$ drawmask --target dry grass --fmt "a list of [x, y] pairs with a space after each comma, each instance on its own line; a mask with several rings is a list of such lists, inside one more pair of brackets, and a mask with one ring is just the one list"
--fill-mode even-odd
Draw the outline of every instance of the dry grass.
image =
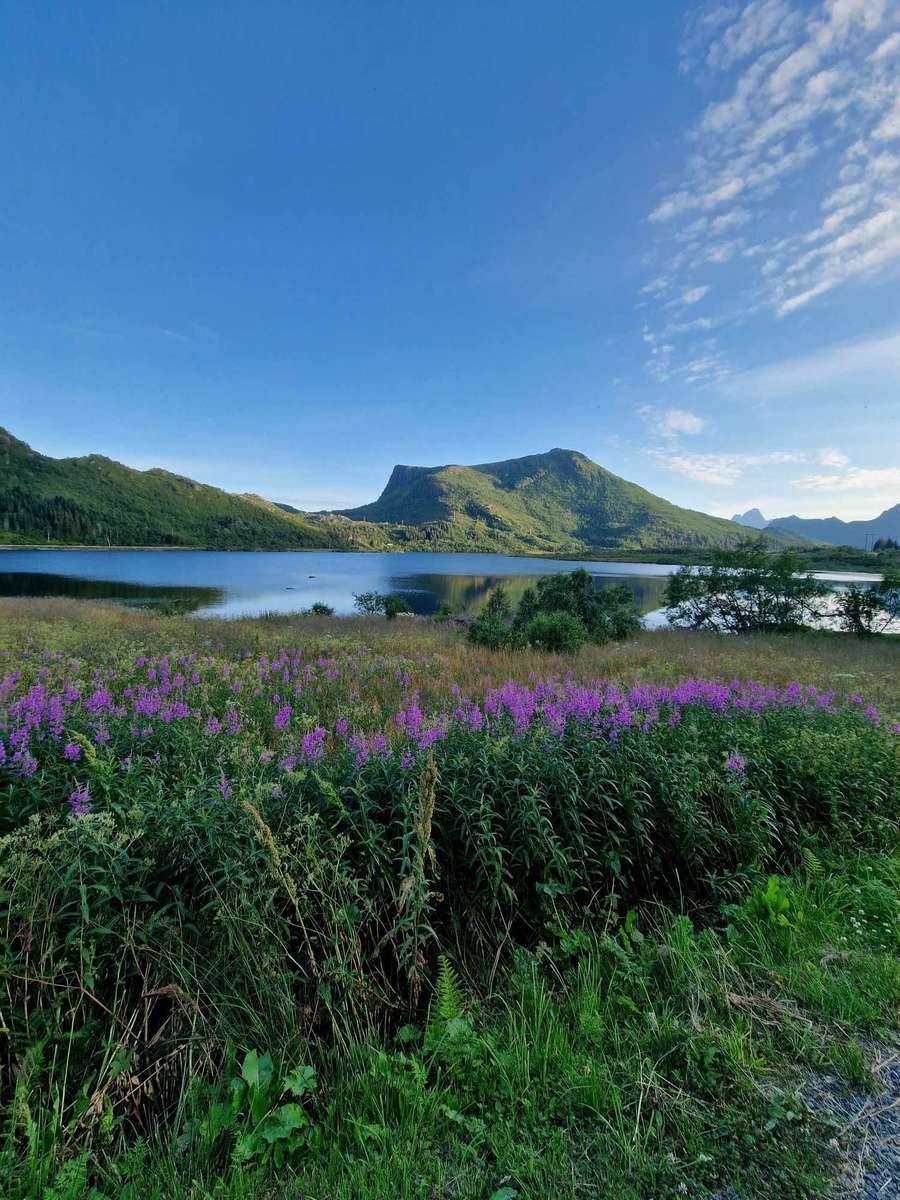
[[864, 641], [842, 634], [762, 635], [741, 638], [671, 630], [646, 631], [626, 643], [586, 647], [574, 658], [527, 652], [496, 653], [469, 645], [460, 632], [428, 621], [405, 617], [389, 623], [380, 618], [333, 618], [278, 614], [251, 619], [213, 620], [161, 616], [146, 610], [60, 598], [0, 599], [0, 651], [31, 645], [94, 658], [131, 651], [206, 650], [228, 656], [275, 651], [281, 646], [298, 645], [329, 654], [368, 646], [377, 654], [409, 660], [424, 703], [445, 697], [454, 683], [470, 694], [480, 692], [486, 683], [572, 672], [580, 681], [606, 677], [628, 683], [646, 681], [668, 683], [691, 676], [722, 679], [749, 678], [780, 686], [795, 679], [847, 696], [857, 692], [894, 714], [900, 712], [900, 637], [883, 637]]

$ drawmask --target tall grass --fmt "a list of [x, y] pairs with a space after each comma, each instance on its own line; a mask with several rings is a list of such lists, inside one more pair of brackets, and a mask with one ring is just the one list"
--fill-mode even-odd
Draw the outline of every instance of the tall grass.
[[[899, 1004], [896, 848], [900, 766], [894, 644], [858, 647], [828, 636], [742, 642], [667, 632], [563, 661], [487, 654], [433, 625], [300, 618], [210, 624], [61, 602], [3, 606], [0, 727], [7, 762], [0, 775], [3, 1164], [10, 1196], [322, 1196], [673, 1196], [725, 1183], [800, 1196], [821, 1182], [818, 1142], [776, 1066], [791, 1056], [862, 1070], [838, 1029], [886, 1025]], [[575, 685], [602, 677], [630, 683], [753, 674], [779, 689], [638, 690], [619, 706], [614, 686], [581, 694]], [[231, 1083], [248, 1051], [271, 1052], [274, 1078], [258, 1113]], [[286, 1104], [295, 1128], [290, 1158], [277, 1173], [265, 1147], [240, 1155]], [[292, 1071], [316, 1069], [319, 1087], [291, 1100]], [[783, 690], [804, 663], [803, 678], [836, 694]], [[173, 696], [184, 696], [185, 718], [164, 715]], [[11, 734], [27, 726], [30, 759]], [[510, 678], [530, 687], [492, 692]]]

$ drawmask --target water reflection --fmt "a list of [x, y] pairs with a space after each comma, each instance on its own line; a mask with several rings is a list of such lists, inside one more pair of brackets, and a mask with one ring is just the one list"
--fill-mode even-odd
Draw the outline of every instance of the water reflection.
[[[677, 567], [658, 563], [578, 562], [485, 554], [444, 553], [232, 552], [32, 549], [0, 551], [0, 595], [31, 596], [67, 596], [151, 606], [215, 617], [253, 616], [265, 612], [295, 613], [321, 601], [342, 615], [354, 611], [354, 593], [402, 591], [415, 612], [428, 615], [444, 606], [459, 615], [470, 615], [479, 608], [493, 588], [502, 583], [514, 604], [540, 576], [586, 568], [598, 588], [626, 583], [648, 625], [665, 623], [661, 610], [667, 578]], [[839, 576], [833, 582], [846, 583], [853, 577]]]
[[33, 572], [0, 572], [0, 596], [21, 597], [66, 597], [161, 609], [168, 612], [191, 613], [206, 605], [212, 605], [224, 599], [224, 591], [210, 587], [137, 584], [124, 581], [99, 580]]
[[[331, 604], [339, 613], [352, 611], [354, 591], [368, 590], [368, 583], [316, 576], [305, 588], [287, 586], [278, 590], [263, 590], [252, 595], [235, 595], [222, 588], [95, 579], [60, 574], [24, 572], [0, 572], [0, 595], [24, 597], [70, 597], [205, 615], [233, 615], [267, 611], [300, 611], [315, 600]], [[504, 587], [511, 602], [516, 605], [525, 589], [536, 584], [540, 576], [478, 575], [451, 575], [432, 573], [405, 573], [380, 578], [372, 586], [403, 593], [413, 612], [430, 616], [444, 607], [459, 615], [470, 615], [478, 610], [498, 584]], [[631, 589], [642, 615], [661, 607], [666, 578], [594, 576], [594, 587], [605, 588], [624, 581]]]
[[[470, 615], [478, 610], [497, 586], [502, 585], [511, 603], [517, 604], [526, 588], [535, 586], [540, 576], [472, 575], [462, 576], [438, 574], [405, 575], [399, 574], [391, 578], [391, 590], [402, 592], [413, 611], [425, 615], [433, 614], [445, 606], [455, 614]], [[603, 589], [623, 583], [632, 591], [638, 608], [642, 615], [661, 608], [666, 583], [665, 577], [637, 577], [593, 576], [592, 580], [594, 588]]]

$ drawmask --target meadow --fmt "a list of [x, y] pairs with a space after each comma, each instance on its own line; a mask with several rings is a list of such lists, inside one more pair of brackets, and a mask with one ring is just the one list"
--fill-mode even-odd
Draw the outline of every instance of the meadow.
[[817, 1195], [853, 1153], [852, 1135], [804, 1100], [805, 1081], [820, 1070], [858, 1088], [871, 1079], [871, 1046], [892, 1044], [900, 1011], [900, 640], [819, 633], [734, 637], [662, 629], [563, 656], [471, 646], [451, 622], [287, 616], [206, 622], [75, 601], [0, 600], [0, 956], [0, 1182], [9, 1200], [196, 1197], [549, 1199]]

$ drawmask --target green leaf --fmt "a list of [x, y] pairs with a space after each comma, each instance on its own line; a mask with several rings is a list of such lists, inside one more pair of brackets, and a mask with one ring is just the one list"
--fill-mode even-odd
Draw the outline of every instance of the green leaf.
[[264, 1091], [268, 1088], [272, 1075], [272, 1060], [268, 1053], [259, 1056], [255, 1050], [251, 1050], [245, 1055], [241, 1073], [243, 1078], [249, 1086], [253, 1087], [260, 1091]]
[[270, 1145], [280, 1140], [289, 1138], [293, 1131], [306, 1125], [308, 1120], [301, 1106], [294, 1103], [289, 1103], [280, 1106], [263, 1121], [259, 1128], [259, 1135]]
[[284, 1090], [299, 1098], [316, 1088], [316, 1072], [311, 1066], [299, 1066], [284, 1078]]
[[505, 1186], [497, 1190], [491, 1195], [490, 1200], [516, 1200], [519, 1194], [517, 1190], [509, 1186]]
[[244, 1162], [249, 1161], [258, 1156], [265, 1149], [264, 1145], [258, 1136], [254, 1133], [248, 1133], [240, 1136], [237, 1140], [234, 1150], [234, 1157], [237, 1161]]
[[395, 1034], [395, 1039], [398, 1044], [405, 1044], [417, 1041], [419, 1039], [421, 1031], [416, 1025], [408, 1024], [401, 1027]]

